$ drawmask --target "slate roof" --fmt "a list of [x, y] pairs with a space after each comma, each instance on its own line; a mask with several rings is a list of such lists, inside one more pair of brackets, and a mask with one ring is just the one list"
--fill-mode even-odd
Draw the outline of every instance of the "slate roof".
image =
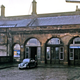
[[64, 16], [50, 17], [45, 17], [37, 18], [34, 22], [34, 23], [29, 26], [43, 26], [56, 25], [65, 25], [76, 24], [80, 24], [80, 15], [74, 15], [72, 16]]
[[47, 17], [38, 17], [30, 19], [26, 19], [14, 20], [0, 20], [0, 27], [33, 27], [36, 26], [34, 27], [39, 26], [47, 26], [51, 25], [49, 26], [54, 25], [68, 25], [72, 24], [70, 25], [75, 24], [80, 24], [80, 15], [70, 15], [68, 16], [61, 16]]
[[0, 20], [0, 27], [24, 27], [28, 25], [31, 21], [31, 19], [23, 19], [21, 20]]

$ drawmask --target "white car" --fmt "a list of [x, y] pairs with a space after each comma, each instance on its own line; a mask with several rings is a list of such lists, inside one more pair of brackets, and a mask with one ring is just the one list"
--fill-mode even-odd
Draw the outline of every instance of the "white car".
[[34, 61], [36, 60], [29, 58], [27, 58], [23, 60], [22, 63], [18, 64], [18, 68], [20, 69], [27, 68], [37, 67], [37, 61]]

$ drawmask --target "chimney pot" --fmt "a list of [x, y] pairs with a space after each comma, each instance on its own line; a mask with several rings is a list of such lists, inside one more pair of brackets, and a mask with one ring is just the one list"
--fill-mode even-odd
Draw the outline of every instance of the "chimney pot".
[[5, 6], [3, 5], [1, 5], [1, 17], [5, 17]]

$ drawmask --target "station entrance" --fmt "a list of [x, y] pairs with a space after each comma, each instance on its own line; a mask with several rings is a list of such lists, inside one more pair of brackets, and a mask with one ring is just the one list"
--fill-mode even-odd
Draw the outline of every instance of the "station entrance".
[[64, 49], [62, 43], [59, 38], [53, 38], [49, 40], [47, 44], [46, 51], [46, 63], [49, 64], [60, 64], [62, 59], [63, 62], [64, 56]]
[[72, 42], [69, 47], [69, 64], [72, 65], [79, 65], [80, 67], [80, 37], [78, 37], [74, 39], [73, 38]]
[[37, 59], [37, 62], [40, 63], [41, 57], [41, 48], [40, 43], [37, 39], [33, 38], [32, 38], [29, 40], [28, 41], [25, 46], [25, 58], [30, 58]]

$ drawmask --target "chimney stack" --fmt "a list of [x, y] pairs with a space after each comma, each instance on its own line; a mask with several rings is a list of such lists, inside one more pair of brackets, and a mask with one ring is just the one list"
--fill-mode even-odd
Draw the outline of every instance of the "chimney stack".
[[78, 11], [78, 4], [76, 7], [76, 11]]
[[3, 5], [1, 5], [1, 17], [5, 17], [5, 6]]
[[38, 3], [34, 0], [33, 0], [32, 5], [32, 14], [37, 14], [36, 9], [36, 3]]

